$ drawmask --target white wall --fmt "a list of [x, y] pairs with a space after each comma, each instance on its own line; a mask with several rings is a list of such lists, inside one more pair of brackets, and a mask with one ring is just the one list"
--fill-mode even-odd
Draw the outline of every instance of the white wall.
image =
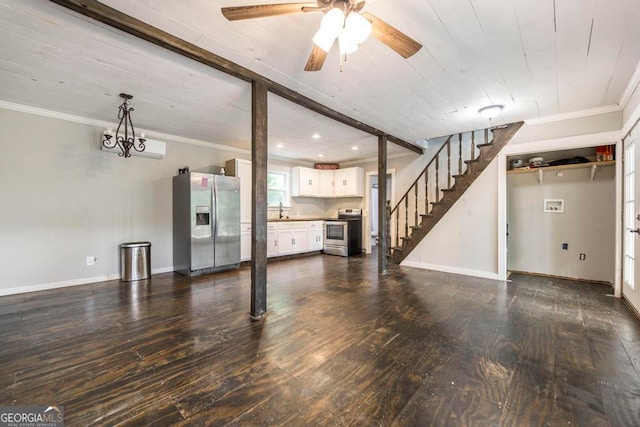
[[[615, 168], [611, 166], [598, 168], [593, 181], [590, 181], [590, 168], [561, 170], [561, 177], [554, 171], [545, 172], [541, 184], [536, 173], [511, 174], [507, 175], [507, 222], [509, 226], [508, 251], [508, 270], [519, 271], [613, 283], [615, 276]], [[543, 213], [543, 199], [563, 199], [565, 206], [564, 213]], [[562, 243], [568, 243], [568, 250], [562, 250]], [[581, 253], [586, 255], [585, 260], [578, 259]]]
[[[83, 283], [119, 277], [119, 243], [134, 241], [148, 241], [152, 242], [151, 261], [153, 272], [172, 271], [172, 194], [171, 179], [181, 167], [188, 166], [193, 170], [211, 165], [223, 166], [227, 159], [238, 157], [240, 153], [181, 143], [168, 142], [166, 159], [154, 159], [135, 157], [124, 159], [114, 154], [100, 151], [100, 129], [93, 126], [4, 109], [0, 109], [0, 151], [0, 194], [3, 200], [0, 215], [0, 294], [4, 294]], [[97, 263], [93, 266], [85, 266], [85, 256], [97, 256]]]

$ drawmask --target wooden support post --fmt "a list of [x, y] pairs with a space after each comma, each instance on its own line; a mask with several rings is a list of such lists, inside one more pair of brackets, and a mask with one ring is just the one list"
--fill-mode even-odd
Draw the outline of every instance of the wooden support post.
[[252, 159], [252, 203], [253, 207], [252, 214], [251, 263], [251, 310], [250, 315], [252, 319], [257, 320], [266, 314], [267, 282], [267, 161], [268, 155], [267, 151], [268, 145], [267, 98], [268, 92], [267, 87], [264, 83], [253, 81], [252, 86], [252, 145], [251, 149]]
[[378, 223], [378, 231], [379, 237], [378, 242], [378, 274], [387, 274], [387, 261], [388, 241], [387, 237], [388, 232], [387, 225], [387, 186], [387, 138], [384, 136], [379, 136], [378, 139]]

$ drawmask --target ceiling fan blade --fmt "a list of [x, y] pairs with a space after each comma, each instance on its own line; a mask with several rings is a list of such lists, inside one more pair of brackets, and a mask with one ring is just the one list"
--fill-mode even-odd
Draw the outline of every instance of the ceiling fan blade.
[[317, 8], [317, 2], [306, 2], [304, 3], [289, 3], [275, 4], [253, 5], [230, 7], [225, 7], [221, 8], [222, 13], [229, 21], [259, 18], [265, 17], [282, 15], [303, 13], [303, 8]]
[[422, 48], [422, 45], [394, 27], [371, 14], [367, 12], [362, 14], [364, 17], [372, 23], [372, 28], [371, 35], [405, 58], [409, 58]]
[[328, 54], [328, 53], [323, 50], [314, 44], [313, 49], [309, 57], [305, 67], [305, 71], [319, 71], [322, 67]]

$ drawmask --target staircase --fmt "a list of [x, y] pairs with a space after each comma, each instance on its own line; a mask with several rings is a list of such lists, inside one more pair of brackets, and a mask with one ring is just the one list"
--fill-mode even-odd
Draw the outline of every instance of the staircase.
[[449, 136], [413, 184], [390, 212], [388, 220], [392, 245], [391, 249], [393, 262], [398, 263], [405, 259], [408, 255], [450, 209], [522, 126], [522, 121], [504, 126], [459, 134]]

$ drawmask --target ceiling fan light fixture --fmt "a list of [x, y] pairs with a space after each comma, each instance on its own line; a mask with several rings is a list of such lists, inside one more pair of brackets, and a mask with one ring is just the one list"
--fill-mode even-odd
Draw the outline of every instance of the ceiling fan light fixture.
[[358, 45], [354, 38], [349, 32], [344, 31], [338, 36], [339, 48], [341, 55], [348, 55], [353, 53], [358, 50]]
[[478, 110], [478, 113], [484, 117], [490, 120], [494, 118], [499, 115], [504, 108], [504, 106], [502, 105], [489, 105], [491, 106], [486, 106]]
[[343, 32], [349, 32], [357, 44], [360, 44], [367, 40], [367, 39], [371, 33], [372, 27], [372, 23], [358, 13], [352, 12], [346, 18]]
[[325, 14], [321, 22], [320, 28], [325, 30], [329, 33], [334, 35], [336, 38], [343, 28], [345, 23], [345, 15], [343, 11], [339, 8], [333, 8]]
[[336, 37], [335, 35], [321, 27], [316, 33], [313, 38], [313, 41], [319, 48], [328, 53], [333, 45]]

